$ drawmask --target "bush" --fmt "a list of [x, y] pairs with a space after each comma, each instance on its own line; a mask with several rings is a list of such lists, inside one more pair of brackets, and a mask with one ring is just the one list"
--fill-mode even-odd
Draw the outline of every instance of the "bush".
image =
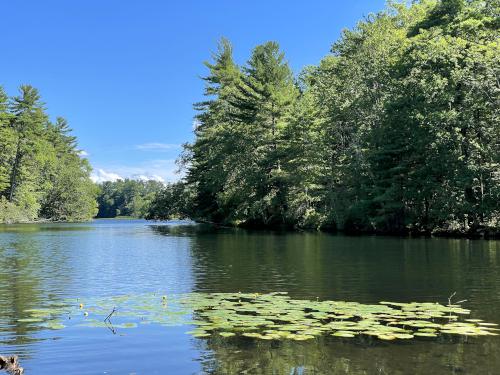
[[0, 223], [16, 223], [32, 221], [34, 218], [30, 211], [18, 206], [13, 203], [8, 201], [3, 195], [0, 199]]

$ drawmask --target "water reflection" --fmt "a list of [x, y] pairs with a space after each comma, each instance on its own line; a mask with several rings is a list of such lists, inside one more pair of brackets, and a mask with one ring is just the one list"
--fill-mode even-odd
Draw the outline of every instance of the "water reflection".
[[500, 306], [500, 289], [498, 241], [476, 241], [437, 239], [412, 239], [369, 237], [350, 237], [311, 233], [265, 234], [240, 231], [230, 232], [226, 231], [194, 236], [191, 248], [194, 265], [195, 289], [201, 291], [245, 292], [285, 290], [295, 297], [350, 300], [367, 303], [383, 300], [407, 301], [412, 300], [446, 302], [449, 295], [456, 291], [458, 299], [468, 299], [470, 306], [484, 310], [486, 296], [489, 305]]
[[497, 374], [499, 362], [497, 358], [490, 357], [491, 353], [498, 352], [498, 340], [491, 339], [456, 343], [456, 342], [431, 343], [424, 341], [405, 343], [395, 343], [371, 345], [333, 338], [325, 338], [300, 343], [287, 341], [270, 343], [266, 342], [244, 342], [229, 344], [223, 340], [210, 340], [205, 347], [213, 355], [202, 360], [204, 372], [212, 374], [238, 374], [243, 373], [258, 374], [410, 374]]
[[500, 323], [500, 242], [420, 238], [348, 237], [317, 233], [256, 232], [178, 222], [168, 224], [127, 221], [102, 220], [88, 224], [54, 224], [0, 227], [0, 354], [21, 353], [26, 368], [37, 374], [70, 373], [167, 373], [203, 373], [226, 374], [245, 372], [250, 374], [287, 373], [351, 374], [462, 373], [495, 374], [500, 366], [500, 339], [495, 337], [470, 339], [466, 341], [415, 341], [403, 343], [364, 342], [327, 337], [309, 342], [260, 342], [217, 338], [198, 340], [184, 334], [188, 327], [170, 328], [146, 325], [114, 335], [107, 330], [74, 327], [56, 332], [41, 330], [32, 324], [19, 322], [25, 310], [59, 302], [69, 297], [98, 297], [159, 291], [167, 293], [201, 292], [258, 292], [287, 291], [295, 298], [347, 300], [368, 303], [382, 300], [446, 302], [449, 295], [456, 290], [458, 299], [467, 299], [465, 307], [472, 309], [475, 317]]
[[19, 346], [15, 351], [25, 357], [31, 352], [29, 344], [43, 339], [36, 334], [41, 330], [38, 326], [27, 322], [22, 322], [18, 320], [26, 317], [25, 310], [42, 306], [53, 301], [57, 301], [60, 295], [64, 293], [64, 287], [71, 275], [67, 270], [67, 260], [60, 247], [60, 243], [55, 241], [50, 248], [44, 249], [45, 244], [36, 237], [29, 235], [22, 236], [7, 236], [0, 244], [0, 256], [2, 260], [2, 268], [0, 274], [0, 344], [9, 346], [1, 352], [8, 352], [11, 345]]
[[92, 231], [94, 228], [87, 223], [59, 223], [55, 225], [47, 223], [35, 223], [33, 224], [0, 224], [0, 233], [36, 233], [44, 231], [58, 232], [71, 231]]
[[[476, 241], [449, 239], [370, 237], [349, 237], [312, 233], [263, 233], [219, 228], [211, 231], [206, 228], [157, 229], [158, 233], [175, 235], [178, 229], [182, 235], [191, 235], [193, 240], [191, 248], [196, 291], [219, 292], [266, 292], [280, 290], [288, 291], [293, 297], [350, 300], [368, 303], [383, 300], [408, 301], [445, 301], [455, 291], [458, 299], [467, 299], [466, 306], [474, 311], [474, 316], [499, 322], [500, 294], [500, 256], [498, 241]], [[496, 373], [500, 365], [500, 344], [498, 338], [470, 339], [458, 342], [449, 340], [383, 344], [376, 342], [368, 345], [331, 338], [308, 343], [282, 342], [273, 344], [212, 339], [207, 342], [207, 350], [213, 354], [202, 360], [205, 372], [226, 374], [233, 373], [316, 373], [327, 374], [338, 373], [367, 374], [371, 373], [392, 374], [423, 373]]]

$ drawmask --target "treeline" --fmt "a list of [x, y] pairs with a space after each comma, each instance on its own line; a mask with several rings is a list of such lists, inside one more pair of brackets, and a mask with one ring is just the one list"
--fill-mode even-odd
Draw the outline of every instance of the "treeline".
[[353, 231], [399, 232], [467, 232], [500, 227], [499, 31], [500, 2], [476, 0], [424, 0], [410, 5], [391, 3], [386, 10], [366, 18], [352, 30], [346, 30], [318, 66], [307, 67], [298, 76], [294, 75], [277, 43], [270, 42], [257, 46], [244, 66], [238, 66], [233, 60], [231, 43], [224, 39], [208, 66], [205, 94], [206, 100], [195, 105], [198, 112], [194, 143], [186, 145], [182, 160], [187, 170], [179, 206], [192, 217], [210, 221], [240, 225], [289, 226], [304, 228], [335, 228]]
[[109, 181], [99, 184], [99, 194], [97, 199], [99, 207], [97, 218], [112, 218], [123, 216], [138, 218], [144, 218], [152, 220], [160, 220], [180, 218], [187, 218], [194, 212], [191, 208], [192, 198], [187, 194], [188, 190], [183, 182], [169, 183], [164, 183], [152, 180], [142, 181], [144, 180], [124, 179], [126, 180]]
[[9, 97], [0, 87], [0, 222], [21, 222], [42, 219], [61, 221], [74, 221], [87, 220], [93, 217], [97, 211], [96, 197], [97, 189], [89, 177], [91, 169], [88, 161], [80, 156], [75, 137], [71, 135], [71, 131], [65, 119], [59, 118], [54, 122], [50, 121], [38, 91], [29, 85], [22, 85], [18, 96]]
[[104, 182], [99, 185], [100, 190], [98, 198], [98, 202], [99, 208], [97, 218], [111, 218], [119, 216], [128, 216], [138, 218], [143, 218], [148, 214], [153, 200], [159, 192], [163, 190], [164, 184], [160, 182], [151, 180], [146, 181], [129, 179]]

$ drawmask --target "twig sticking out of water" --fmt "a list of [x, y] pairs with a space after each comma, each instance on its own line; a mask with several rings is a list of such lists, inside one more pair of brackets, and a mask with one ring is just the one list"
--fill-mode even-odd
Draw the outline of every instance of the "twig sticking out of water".
[[21, 367], [19, 365], [17, 356], [12, 356], [6, 357], [0, 356], [0, 370], [5, 370], [8, 374], [13, 375], [23, 375], [25, 370]]
[[[448, 298], [448, 305], [452, 305], [452, 299], [456, 294], [456, 292], [452, 292], [454, 293]], [[467, 302], [467, 299], [463, 299], [465, 300], [461, 300], [454, 303], [457, 304], [457, 305], [462, 303]]]
[[116, 307], [114, 307], [110, 314], [104, 319], [104, 321], [107, 325], [107, 328], [109, 328], [113, 334], [116, 334], [116, 331], [110, 319], [112, 315], [116, 312]]
[[106, 322], [106, 321], [110, 323], [111, 323], [110, 318], [116, 311], [116, 307], [114, 307], [110, 314], [104, 319], [104, 322]]
[[[452, 298], [456, 295], [456, 291], [452, 293], [448, 299], [448, 306], [451, 306], [452, 304]], [[454, 303], [457, 305], [458, 305], [462, 303], [468, 301], [466, 300], [461, 300]], [[451, 310], [449, 314], [450, 322], [452, 319], [452, 315]]]
[[454, 292], [449, 296], [448, 301], [448, 305], [451, 305], [452, 303], [452, 298], [456, 295], [456, 291]]

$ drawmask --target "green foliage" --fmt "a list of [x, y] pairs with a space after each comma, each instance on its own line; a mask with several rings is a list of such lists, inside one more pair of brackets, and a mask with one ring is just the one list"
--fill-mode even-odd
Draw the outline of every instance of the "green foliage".
[[34, 213], [31, 210], [27, 209], [8, 201], [5, 196], [0, 196], [0, 223], [14, 223], [27, 222], [32, 221], [35, 217]]
[[[407, 303], [383, 301], [377, 304], [362, 304], [357, 302], [308, 300], [292, 299], [284, 292], [263, 293], [197, 293], [164, 295], [161, 299], [156, 293], [118, 296], [101, 298], [69, 299], [55, 306], [25, 309], [17, 322], [56, 330], [66, 328], [65, 324], [82, 327], [103, 328], [136, 328], [140, 324], [155, 324], [165, 326], [191, 325], [196, 327], [187, 333], [197, 338], [234, 337], [263, 340], [287, 340], [304, 341], [328, 335], [345, 338], [363, 337], [367, 339], [391, 340], [408, 340], [421, 337], [434, 338], [451, 335], [456, 337], [483, 336], [499, 336], [497, 324], [486, 322], [481, 319], [465, 319], [471, 312], [457, 304], [443, 305], [431, 302], [417, 302]], [[109, 311], [113, 312], [111, 321]]]
[[164, 186], [155, 196], [150, 204], [149, 209], [146, 215], [146, 219], [159, 220], [166, 220], [178, 218], [187, 218], [193, 213], [193, 207], [194, 197], [188, 186], [181, 182], [174, 183]]
[[[346, 30], [317, 67], [307, 67], [295, 80], [277, 43], [269, 42], [256, 47], [246, 65], [240, 68], [233, 62], [231, 45], [226, 39], [222, 41], [213, 63], [205, 63], [210, 71], [205, 92], [208, 100], [195, 106], [199, 111], [195, 142], [186, 146], [182, 160], [187, 170], [184, 188], [188, 190], [192, 201], [190, 216], [206, 220], [243, 225], [288, 226], [307, 228], [335, 228], [359, 231], [406, 232], [460, 231], [469, 233], [489, 227], [498, 227], [500, 211], [500, 163], [499, 84], [499, 3], [476, 0], [423, 0], [410, 3], [390, 3], [385, 11], [368, 16], [352, 30]], [[170, 203], [176, 198], [167, 194], [164, 199]]]
[[[390, 97], [386, 104], [381, 126], [373, 132], [373, 149], [370, 157], [374, 172], [373, 189], [377, 220], [385, 225], [398, 230], [410, 227], [427, 232], [435, 228], [459, 229], [463, 231], [474, 231], [496, 219], [499, 213], [498, 174], [500, 124], [498, 116], [498, 101], [499, 47], [497, 30], [491, 27], [486, 5], [476, 2], [444, 1], [436, 6], [423, 21], [425, 25], [409, 39], [408, 47], [392, 73], [395, 79]], [[442, 11], [453, 6], [453, 11]]]
[[99, 208], [97, 217], [102, 218], [112, 218], [118, 216], [128, 216], [140, 218], [145, 217], [150, 210], [150, 206], [157, 193], [163, 189], [163, 183], [151, 180], [145, 181], [126, 179], [113, 182], [108, 181], [103, 183], [99, 186], [100, 190], [98, 197], [98, 202]]
[[22, 85], [20, 89], [20, 95], [10, 98], [0, 88], [0, 222], [20, 222], [38, 219], [76, 221], [91, 219], [96, 214], [95, 187], [90, 178], [90, 167], [87, 161], [79, 156], [75, 137], [70, 135], [71, 130], [64, 119], [58, 118], [56, 123], [51, 123], [46, 113], [38, 91], [30, 85]]

